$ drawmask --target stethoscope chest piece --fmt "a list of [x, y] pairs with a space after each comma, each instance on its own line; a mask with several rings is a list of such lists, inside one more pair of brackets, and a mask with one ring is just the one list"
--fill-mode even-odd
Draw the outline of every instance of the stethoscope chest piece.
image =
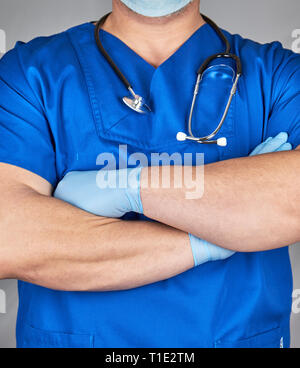
[[123, 100], [124, 104], [136, 112], [143, 114], [145, 114], [151, 111], [149, 107], [145, 102], [143, 98], [143, 97], [136, 95], [133, 97], [124, 97]]

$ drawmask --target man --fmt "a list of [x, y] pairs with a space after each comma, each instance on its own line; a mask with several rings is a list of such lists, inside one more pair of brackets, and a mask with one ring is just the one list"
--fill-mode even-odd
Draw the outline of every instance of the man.
[[[113, 13], [107, 19], [99, 35], [104, 47], [132, 81], [138, 94], [147, 97], [151, 113], [139, 115], [120, 102], [126, 90], [97, 47], [94, 38], [94, 24], [87, 23], [52, 37], [36, 39], [27, 44], [19, 44], [0, 61], [0, 157], [1, 207], [0, 278], [19, 278], [20, 302], [17, 331], [18, 347], [288, 347], [292, 281], [287, 245], [300, 240], [299, 211], [299, 151], [279, 152], [296, 148], [300, 141], [300, 57], [282, 48], [279, 44], [261, 45], [226, 33], [234, 53], [241, 58], [244, 71], [226, 120], [217, 136], [228, 138], [227, 147], [176, 141], [176, 133], [185, 129], [197, 70], [208, 56], [225, 51], [223, 41], [199, 14], [199, 1], [129, 1], [113, 0]], [[150, 158], [152, 153], [193, 154], [205, 153], [205, 190], [202, 198], [186, 200], [187, 190], [198, 177], [199, 166], [186, 166], [188, 181], [184, 187], [174, 186], [177, 176], [173, 175], [170, 187], [147, 185], [150, 175], [160, 174], [161, 168], [121, 169], [129, 156], [139, 152]], [[231, 61], [222, 61], [211, 66], [203, 78], [203, 93], [196, 109], [193, 123], [197, 134], [209, 134], [215, 127], [224, 104], [222, 97], [235, 71]], [[94, 170], [105, 164], [102, 153], [112, 153], [117, 161], [113, 171], [118, 180], [130, 173], [139, 185], [98, 189]], [[54, 196], [53, 191], [61, 181]]]

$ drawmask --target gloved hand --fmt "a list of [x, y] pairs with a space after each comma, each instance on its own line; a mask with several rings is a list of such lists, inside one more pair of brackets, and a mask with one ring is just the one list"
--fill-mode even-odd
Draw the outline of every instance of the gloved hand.
[[[84, 210], [100, 216], [119, 218], [129, 212], [143, 213], [143, 208], [140, 196], [140, 180], [141, 168], [112, 171], [103, 171], [69, 172], [59, 184], [54, 194], [54, 196]], [[228, 250], [209, 243], [190, 234], [190, 240], [196, 266], [209, 261], [223, 260], [233, 255], [235, 253]], [[274, 138], [269, 138], [255, 149], [250, 156], [274, 152], [291, 150], [292, 146], [287, 142], [288, 138], [287, 133], [280, 133]]]
[[235, 252], [215, 245], [196, 237], [189, 233], [190, 242], [194, 259], [195, 267], [210, 261], [224, 260], [232, 256]]
[[275, 138], [270, 137], [265, 141], [256, 147], [252, 153], [249, 155], [252, 156], [269, 153], [292, 150], [292, 145], [286, 141], [288, 141], [288, 134], [284, 132], [280, 132]]
[[115, 171], [85, 171], [81, 172], [77, 171], [68, 173], [58, 185], [54, 194], [55, 197], [93, 214], [106, 217], [115, 218], [119, 218], [130, 212], [143, 213], [143, 209], [140, 197], [140, 180], [141, 168], [136, 168], [132, 169], [126, 169]]

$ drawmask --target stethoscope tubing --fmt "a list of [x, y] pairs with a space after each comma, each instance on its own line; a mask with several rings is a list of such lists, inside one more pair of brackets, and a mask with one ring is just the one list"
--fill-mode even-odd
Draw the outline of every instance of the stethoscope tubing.
[[[177, 136], [180, 135], [181, 139], [178, 140], [189, 140], [204, 144], [216, 144], [226, 146], [227, 142], [226, 138], [222, 138], [217, 140], [212, 140], [220, 131], [225, 121], [229, 111], [233, 98], [236, 93], [239, 80], [242, 74], [242, 64], [240, 58], [236, 55], [231, 53], [231, 46], [227, 38], [217, 24], [205, 15], [201, 14], [201, 15], [205, 22], [211, 26], [225, 45], [225, 52], [215, 54], [207, 58], [198, 69], [197, 74], [197, 79], [194, 90], [193, 98], [190, 110], [188, 122], [188, 128], [189, 136], [183, 133], [179, 132]], [[229, 58], [234, 60], [236, 64], [236, 76], [222, 117], [216, 129], [209, 135], [202, 137], [194, 137], [192, 126], [193, 114], [200, 84], [204, 73], [207, 69], [212, 61], [219, 58]], [[123, 98], [123, 102], [129, 107], [139, 113], [144, 113], [151, 110], [145, 102], [143, 98], [135, 93], [131, 83], [127, 79], [105, 49], [100, 39], [99, 31], [111, 13], [108, 13], [97, 22], [95, 29], [95, 38], [98, 48], [111, 67], [132, 96], [132, 99], [125, 97]], [[220, 140], [222, 143], [219, 144]]]
[[132, 85], [130, 83], [122, 72], [105, 49], [100, 39], [99, 33], [103, 25], [111, 13], [108, 13], [98, 21], [95, 28], [95, 33], [94, 31], [96, 43], [99, 49], [105, 58], [119, 78], [129, 91], [130, 89], [133, 91]]

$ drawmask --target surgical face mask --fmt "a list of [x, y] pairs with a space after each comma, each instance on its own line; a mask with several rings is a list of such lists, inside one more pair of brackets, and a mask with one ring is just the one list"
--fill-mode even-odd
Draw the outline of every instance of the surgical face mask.
[[194, 0], [121, 0], [126, 6], [135, 12], [141, 15], [148, 17], [160, 17], [172, 14], [184, 8], [188, 4]]

